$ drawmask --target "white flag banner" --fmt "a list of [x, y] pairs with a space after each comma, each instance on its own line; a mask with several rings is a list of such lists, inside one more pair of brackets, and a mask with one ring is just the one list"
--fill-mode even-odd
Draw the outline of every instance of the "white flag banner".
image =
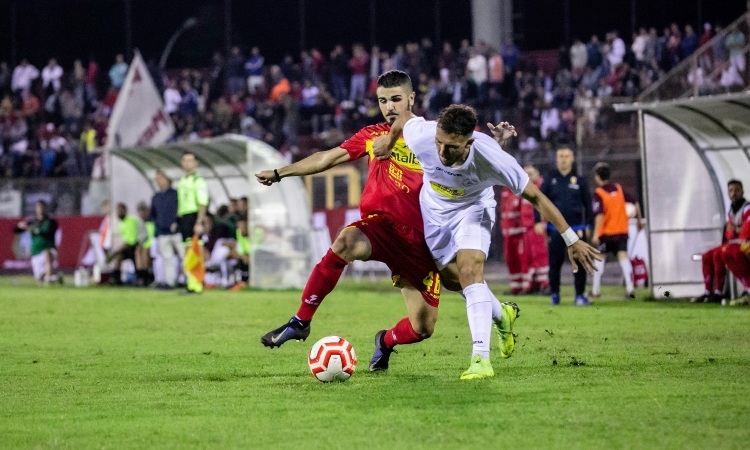
[[150, 146], [164, 143], [174, 134], [175, 128], [171, 119], [164, 109], [162, 97], [158, 91], [140, 54], [136, 50], [125, 80], [112, 111], [107, 130], [107, 139], [104, 149]]

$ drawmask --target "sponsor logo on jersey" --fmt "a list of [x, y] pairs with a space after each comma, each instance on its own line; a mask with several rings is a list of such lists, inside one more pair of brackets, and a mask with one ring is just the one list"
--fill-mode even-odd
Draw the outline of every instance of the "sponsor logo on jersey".
[[[391, 155], [390, 160], [395, 162], [406, 169], [422, 173], [422, 168], [416, 156], [408, 147], [402, 138], [399, 138], [391, 151]], [[373, 149], [373, 141], [366, 141], [366, 150], [371, 159], [374, 158]], [[375, 132], [372, 134], [379, 134], [381, 133]]]
[[391, 160], [408, 169], [420, 172], [422, 172], [421, 166], [416, 156], [400, 139], [391, 151]]
[[448, 175], [455, 177], [462, 177], [463, 175], [459, 173], [456, 173], [448, 171], [438, 166], [437, 166], [434, 168], [438, 171], [440, 171]]
[[445, 197], [450, 198], [460, 198], [466, 195], [466, 191], [464, 189], [454, 188], [442, 185], [431, 180], [430, 184], [435, 191]]

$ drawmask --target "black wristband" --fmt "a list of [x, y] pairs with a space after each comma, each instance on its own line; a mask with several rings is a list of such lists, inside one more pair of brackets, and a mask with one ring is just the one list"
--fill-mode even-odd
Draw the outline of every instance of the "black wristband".
[[280, 182], [281, 178], [279, 174], [277, 169], [274, 169], [274, 172], [276, 179], [277, 182]]

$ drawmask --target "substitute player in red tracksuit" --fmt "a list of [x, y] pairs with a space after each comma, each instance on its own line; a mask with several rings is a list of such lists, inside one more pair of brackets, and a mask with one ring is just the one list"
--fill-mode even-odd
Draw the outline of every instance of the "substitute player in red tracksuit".
[[736, 203], [742, 206], [736, 209], [734, 201], [728, 212], [728, 220], [725, 237], [729, 240], [721, 249], [722, 257], [727, 267], [741, 283], [743, 287], [743, 292], [740, 297], [730, 302], [729, 306], [750, 305], [750, 202], [744, 199], [742, 183], [736, 179], [729, 182], [739, 190], [740, 199]]
[[[523, 242], [527, 264], [527, 277], [530, 282], [532, 292], [544, 295], [549, 295], [550, 291], [548, 274], [549, 270], [549, 257], [547, 249], [547, 240], [546, 231], [541, 234], [537, 234], [534, 229], [535, 218], [533, 205], [526, 200], [522, 200], [521, 207], [521, 225], [526, 228], [523, 237]], [[529, 176], [530, 181], [532, 182], [539, 188], [543, 182], [543, 178], [536, 167], [532, 164], [528, 164], [523, 168]]]
[[[529, 277], [529, 259], [525, 253], [524, 236], [528, 230], [527, 226], [522, 226], [522, 205], [524, 201], [521, 197], [516, 196], [506, 187], [501, 189], [500, 200], [501, 228], [504, 241], [504, 250], [506, 261], [510, 275], [510, 294], [514, 296], [531, 292], [531, 281]], [[531, 227], [533, 227], [533, 210]]]
[[[691, 300], [693, 302], [718, 302], [722, 300], [727, 266], [743, 285], [745, 291], [742, 297], [746, 302], [750, 301], [747, 292], [750, 288], [750, 252], [742, 252], [749, 246], [750, 238], [750, 203], [744, 197], [743, 184], [738, 180], [729, 180], [728, 185], [728, 196], [731, 203], [727, 216], [722, 245], [713, 248], [704, 253], [702, 259], [702, 266], [705, 289], [704, 294]], [[735, 300], [734, 304], [741, 303]]]
[[[500, 202], [501, 224], [504, 241], [505, 254], [510, 276], [510, 295], [528, 294], [538, 292], [549, 295], [549, 257], [547, 252], [546, 233], [539, 235], [534, 230], [534, 208], [532, 204], [520, 197], [514, 196], [510, 190], [504, 187], [501, 191]], [[531, 180], [538, 188], [543, 180], [538, 171], [533, 165], [528, 165], [524, 167]]]

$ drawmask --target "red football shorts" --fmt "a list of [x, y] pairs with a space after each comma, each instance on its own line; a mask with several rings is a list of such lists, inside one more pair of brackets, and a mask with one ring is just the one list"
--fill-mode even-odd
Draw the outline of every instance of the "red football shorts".
[[380, 215], [372, 215], [348, 225], [358, 228], [369, 238], [372, 248], [370, 259], [383, 262], [391, 269], [394, 286], [399, 286], [399, 280], [403, 278], [414, 287], [419, 290], [426, 303], [436, 308], [439, 304], [440, 282], [438, 270], [424, 240], [424, 235], [419, 231], [399, 223], [388, 216]]

